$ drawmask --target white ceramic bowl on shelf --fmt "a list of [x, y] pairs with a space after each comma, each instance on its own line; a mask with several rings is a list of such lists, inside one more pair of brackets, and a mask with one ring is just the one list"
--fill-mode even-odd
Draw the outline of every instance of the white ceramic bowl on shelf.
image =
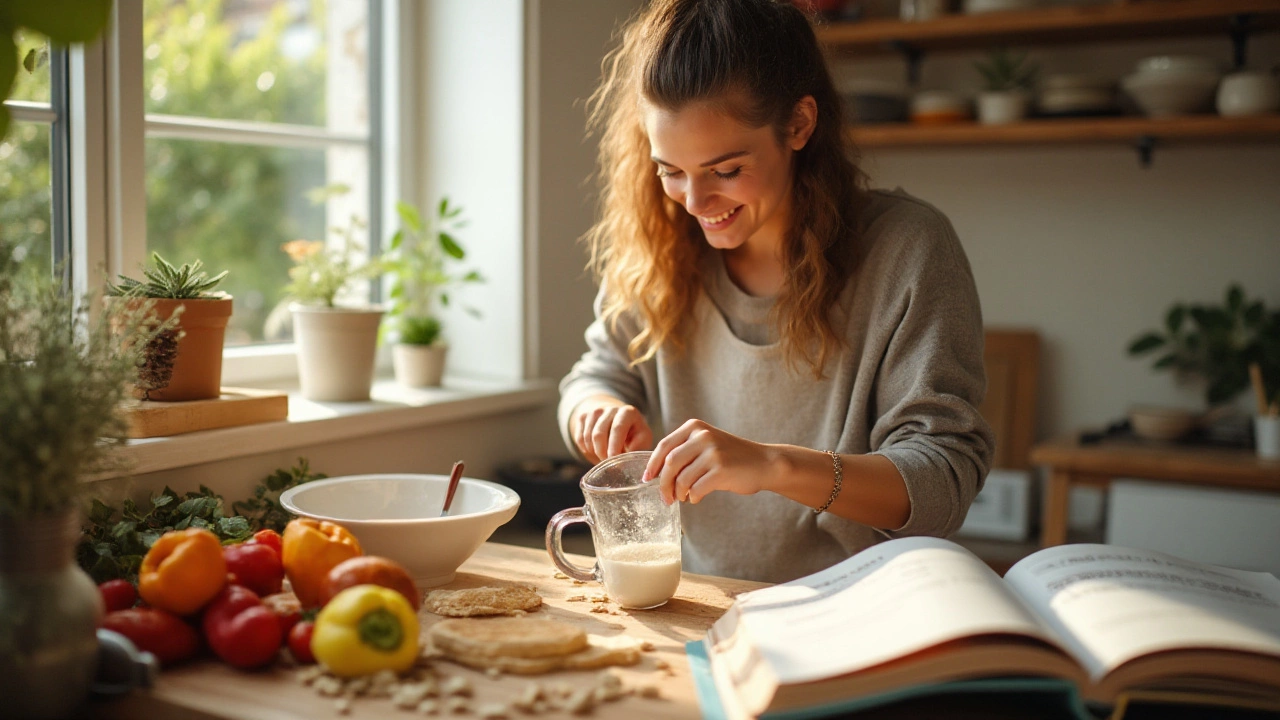
[[311, 482], [288, 489], [281, 495], [280, 502], [285, 509], [300, 516], [336, 522], [351, 531], [359, 541], [365, 554], [387, 557], [403, 565], [419, 587], [429, 587], [450, 582], [456, 571], [496, 530], [514, 516], [520, 504], [520, 497], [514, 491], [500, 484], [472, 478], [461, 478], [449, 514], [439, 517], [450, 478], [445, 475], [395, 474], [372, 474], [337, 477]]
[[1154, 72], [1139, 72], [1125, 77], [1121, 82], [1122, 88], [1148, 117], [1167, 117], [1191, 114], [1208, 111], [1212, 105], [1219, 78], [1217, 72], [1199, 71], [1179, 71], [1175, 73]]

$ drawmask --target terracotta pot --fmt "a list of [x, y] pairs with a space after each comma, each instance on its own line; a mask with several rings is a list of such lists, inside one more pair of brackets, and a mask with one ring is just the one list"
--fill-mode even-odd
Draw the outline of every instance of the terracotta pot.
[[420, 345], [400, 343], [393, 346], [393, 364], [395, 377], [398, 383], [410, 388], [437, 387], [441, 385], [448, 347], [447, 343], [439, 342], [431, 345]]
[[59, 718], [71, 716], [87, 698], [98, 664], [98, 645], [96, 629], [103, 612], [102, 601], [93, 580], [73, 562], [74, 548], [80, 536], [80, 515], [73, 507], [63, 511], [22, 517], [0, 514], [0, 698], [4, 698], [0, 716], [20, 718]]
[[380, 308], [353, 309], [304, 306], [294, 304], [291, 308], [294, 324], [294, 334], [298, 347], [299, 376], [302, 394], [307, 399], [317, 401], [361, 401], [369, 399], [374, 372], [378, 329], [383, 312]]
[[[171, 402], [217, 398], [220, 394], [222, 361], [225, 332], [233, 307], [231, 297], [208, 299], [151, 299], [156, 318], [169, 318], [180, 305], [184, 308], [179, 318], [178, 329], [182, 334], [178, 344], [171, 377], [166, 387], [145, 392], [149, 400]], [[145, 394], [141, 389], [134, 393], [140, 398]], [[147, 300], [129, 300], [130, 304]]]

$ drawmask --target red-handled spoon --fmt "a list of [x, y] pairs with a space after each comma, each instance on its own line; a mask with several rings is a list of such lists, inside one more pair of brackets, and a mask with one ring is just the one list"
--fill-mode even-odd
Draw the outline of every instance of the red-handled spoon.
[[464, 469], [464, 463], [461, 461], [456, 461], [452, 468], [445, 500], [440, 516], [443, 517], [447, 515]]

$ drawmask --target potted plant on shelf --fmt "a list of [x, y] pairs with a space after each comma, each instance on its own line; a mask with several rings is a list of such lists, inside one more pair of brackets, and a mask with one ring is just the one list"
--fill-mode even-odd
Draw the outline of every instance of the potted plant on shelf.
[[1270, 432], [1280, 432], [1280, 426], [1271, 431], [1269, 418], [1280, 415], [1280, 311], [1268, 311], [1261, 300], [1249, 300], [1240, 286], [1233, 285], [1227, 289], [1223, 305], [1176, 303], [1167, 311], [1163, 328], [1144, 332], [1130, 343], [1128, 353], [1135, 357], [1161, 352], [1151, 366], [1156, 370], [1170, 370], [1176, 373], [1202, 378], [1206, 384], [1206, 402], [1209, 407], [1224, 405], [1253, 385], [1258, 406], [1255, 424], [1259, 449], [1263, 448]]
[[978, 96], [978, 120], [983, 124], [1006, 124], [1016, 122], [1026, 117], [1030, 102], [1030, 92], [1039, 68], [1028, 61], [1026, 52], [1016, 53], [1006, 48], [997, 48], [990, 51], [985, 59], [975, 62], [974, 66], [983, 77], [985, 88]]
[[122, 298], [124, 302], [136, 305], [143, 299], [148, 299], [154, 318], [177, 318], [176, 326], [154, 337], [146, 347], [137, 383], [138, 395], [144, 400], [167, 401], [185, 401], [215, 398], [220, 396], [223, 347], [226, 327], [232, 312], [232, 297], [214, 289], [229, 274], [225, 271], [208, 278], [200, 260], [176, 268], [154, 251], [151, 257], [152, 266], [143, 270], [144, 282], [120, 274], [118, 284], [108, 282], [106, 294], [110, 298]]
[[77, 502], [83, 476], [110, 468], [114, 447], [124, 442], [127, 426], [116, 410], [137, 375], [141, 353], [151, 339], [173, 329], [173, 319], [157, 322], [148, 302], [108, 304], [102, 312], [90, 316], [91, 299], [71, 297], [47, 270], [26, 268], [13, 243], [0, 239], [0, 697], [13, 717], [68, 717], [86, 697], [97, 667], [98, 645], [96, 630], [103, 606], [96, 586], [72, 559], [80, 533], [80, 514]]
[[[383, 266], [391, 278], [388, 316], [390, 331], [395, 341], [392, 352], [395, 376], [398, 382], [409, 387], [440, 386], [448, 347], [442, 336], [442, 326], [436, 307], [449, 307], [450, 301], [449, 288], [462, 284], [484, 282], [479, 272], [452, 273], [447, 270], [447, 263], [465, 259], [466, 253], [453, 234], [466, 224], [461, 209], [443, 197], [438, 205], [433, 227], [429, 231], [416, 207], [400, 201], [396, 206], [402, 226], [391, 238]], [[463, 307], [466, 312], [478, 317], [478, 311], [471, 307]]]
[[[381, 265], [377, 260], [362, 261], [356, 235], [365, 225], [353, 215], [346, 228], [333, 228], [338, 244], [301, 239], [288, 242], [282, 247], [294, 263], [289, 272], [291, 282], [284, 289], [289, 300], [296, 344], [301, 392], [305, 398], [317, 401], [360, 401], [369, 399], [373, 379], [379, 326], [384, 310], [368, 304], [347, 307], [340, 304], [340, 298], [354, 281], [377, 276]], [[348, 192], [345, 186], [333, 185], [310, 192], [311, 201], [319, 203], [334, 195]]]

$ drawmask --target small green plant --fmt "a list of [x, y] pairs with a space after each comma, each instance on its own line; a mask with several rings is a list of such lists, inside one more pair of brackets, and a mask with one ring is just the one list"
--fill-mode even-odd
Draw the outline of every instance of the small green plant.
[[1141, 356], [1162, 351], [1151, 367], [1156, 370], [1167, 370], [1201, 377], [1207, 382], [1206, 401], [1211, 406], [1230, 401], [1250, 386], [1250, 364], [1259, 365], [1270, 402], [1280, 401], [1280, 311], [1268, 313], [1261, 300], [1248, 300], [1238, 284], [1228, 287], [1223, 305], [1177, 303], [1167, 311], [1163, 328], [1145, 332], [1131, 341], [1127, 352], [1132, 356]]
[[0, 237], [0, 515], [33, 515], [61, 511], [77, 498], [82, 477], [118, 466], [112, 450], [125, 441], [127, 426], [116, 410], [137, 378], [142, 350], [158, 334], [172, 329], [174, 321], [153, 322], [151, 301], [110, 304], [94, 316], [89, 313], [92, 298], [78, 298], [64, 288], [45, 267], [42, 272], [31, 267], [14, 244]]
[[119, 285], [108, 281], [106, 295], [111, 296], [142, 297], [160, 299], [205, 299], [225, 297], [224, 293], [212, 291], [227, 276], [228, 270], [210, 278], [202, 269], [202, 260], [176, 267], [160, 256], [156, 251], [151, 254], [152, 266], [143, 269], [144, 282], [120, 274]]
[[1015, 53], [1007, 48], [997, 48], [990, 51], [985, 59], [974, 62], [974, 66], [983, 77], [986, 90], [993, 92], [1005, 92], [1017, 90], [1031, 90], [1038, 72], [1038, 65], [1029, 62], [1026, 52]]
[[[290, 282], [285, 288], [285, 296], [301, 304], [335, 307], [339, 294], [354, 280], [371, 278], [379, 274], [382, 265], [374, 259], [363, 263], [359, 255], [363, 249], [355, 236], [366, 227], [366, 223], [353, 214], [346, 227], [333, 227], [332, 232], [342, 241], [336, 246], [329, 246], [322, 240], [297, 239], [284, 244], [283, 250], [295, 264], [289, 271]], [[323, 204], [333, 197], [350, 192], [350, 187], [342, 183], [308, 190], [307, 197], [315, 205]]]
[[[445, 198], [439, 202], [432, 226], [428, 228], [417, 208], [405, 202], [396, 203], [401, 226], [391, 238], [388, 251], [382, 262], [383, 269], [391, 275], [388, 316], [399, 342], [420, 345], [432, 345], [440, 336], [442, 324], [436, 313], [436, 306], [448, 307], [450, 303], [449, 289], [460, 284], [484, 282], [482, 275], [476, 270], [452, 274], [447, 268], [447, 263], [466, 259], [466, 253], [453, 234], [468, 224], [462, 217], [462, 209]], [[465, 305], [464, 312], [479, 318], [479, 310]]]

